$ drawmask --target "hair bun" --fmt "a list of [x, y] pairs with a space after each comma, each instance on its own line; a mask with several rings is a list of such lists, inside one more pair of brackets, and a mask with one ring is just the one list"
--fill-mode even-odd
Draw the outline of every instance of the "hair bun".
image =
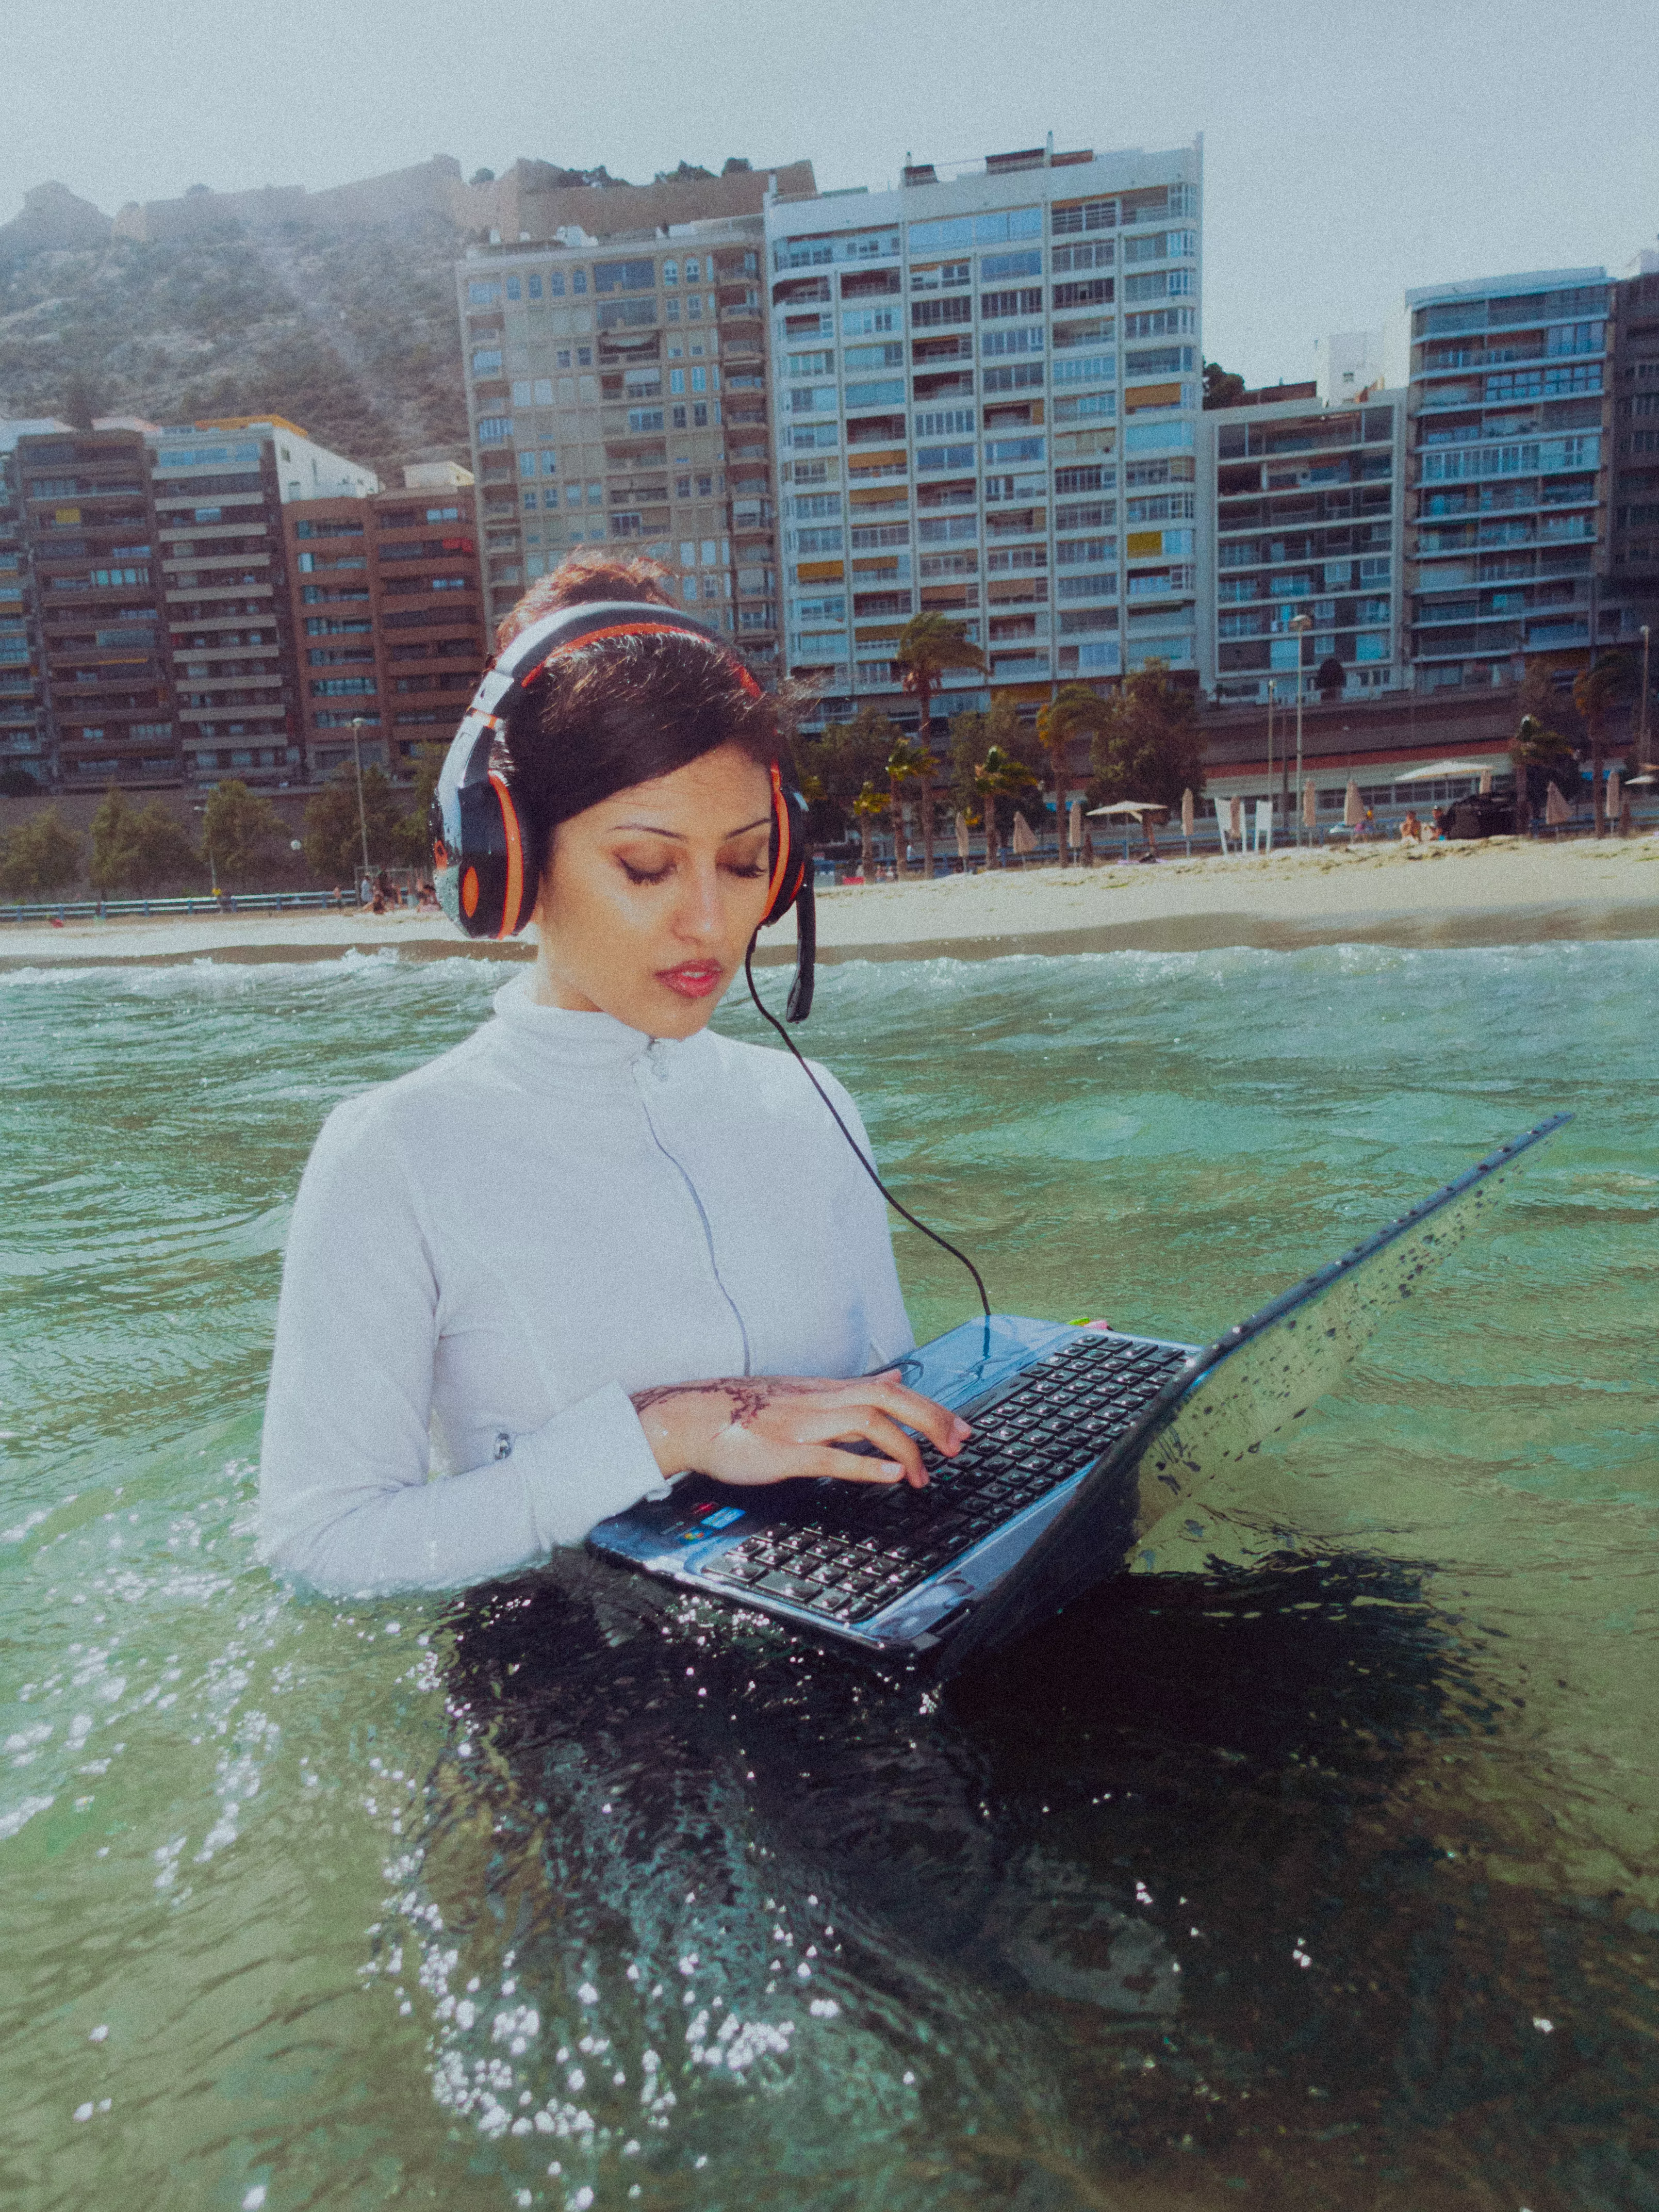
[[627, 555], [597, 547], [568, 554], [551, 572], [534, 583], [496, 627], [495, 643], [498, 653], [532, 623], [561, 609], [583, 604], [641, 601], [675, 608], [671, 574], [659, 563], [642, 555]]

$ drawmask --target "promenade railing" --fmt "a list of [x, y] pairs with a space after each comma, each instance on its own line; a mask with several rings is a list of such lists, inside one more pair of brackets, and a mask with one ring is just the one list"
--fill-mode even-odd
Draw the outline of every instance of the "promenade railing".
[[176, 897], [8, 902], [0, 905], [0, 921], [15, 922], [175, 916], [218, 914], [340, 909], [349, 913], [360, 910], [355, 898], [343, 903], [331, 893], [318, 891], [285, 891], [282, 892], [203, 894]]

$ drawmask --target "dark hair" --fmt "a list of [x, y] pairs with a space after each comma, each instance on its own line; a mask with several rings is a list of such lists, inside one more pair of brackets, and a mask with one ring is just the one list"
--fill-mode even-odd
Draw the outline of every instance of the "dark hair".
[[[664, 632], [580, 643], [554, 658], [533, 688], [540, 709], [532, 725], [523, 716], [506, 737], [507, 775], [517, 805], [545, 866], [558, 824], [631, 787], [673, 772], [725, 744], [735, 744], [765, 768], [777, 763], [781, 750], [776, 713], [770, 699], [750, 690], [753, 679], [732, 647], [689, 633]], [[527, 592], [497, 628], [498, 650], [536, 621], [566, 606], [619, 600], [672, 607], [666, 573], [653, 561], [597, 550], [571, 555]]]

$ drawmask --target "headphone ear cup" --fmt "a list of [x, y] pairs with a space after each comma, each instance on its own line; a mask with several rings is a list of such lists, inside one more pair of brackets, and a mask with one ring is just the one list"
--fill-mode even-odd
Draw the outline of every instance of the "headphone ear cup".
[[805, 835], [806, 811], [805, 799], [793, 788], [785, 788], [775, 773], [775, 799], [771, 833], [769, 843], [769, 879], [775, 889], [760, 926], [768, 927], [781, 920], [790, 909], [799, 895], [809, 860]]

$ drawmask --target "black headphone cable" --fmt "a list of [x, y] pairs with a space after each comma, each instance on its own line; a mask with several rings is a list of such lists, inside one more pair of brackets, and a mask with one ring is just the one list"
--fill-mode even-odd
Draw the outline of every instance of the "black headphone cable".
[[744, 957], [744, 975], [752, 1001], [763, 1019], [775, 1030], [828, 1109], [861, 1167], [893, 1210], [965, 1267], [974, 1280], [986, 1322], [991, 1319], [991, 1309], [986, 1287], [976, 1266], [963, 1252], [923, 1222], [894, 1196], [851, 1134], [836, 1108], [784, 1026], [766, 1007], [757, 991], [752, 971], [753, 939]]

